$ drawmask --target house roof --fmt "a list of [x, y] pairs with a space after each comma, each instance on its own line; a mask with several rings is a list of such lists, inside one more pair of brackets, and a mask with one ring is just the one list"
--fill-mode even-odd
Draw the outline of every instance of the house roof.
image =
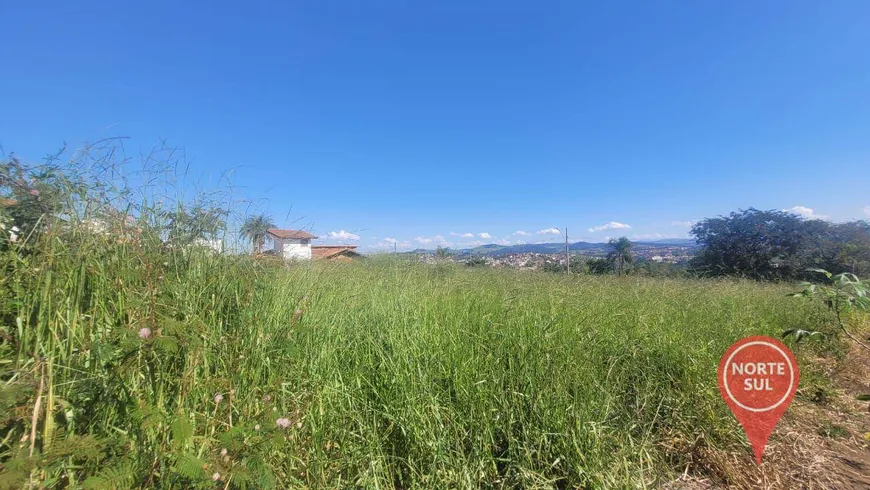
[[276, 237], [284, 239], [317, 239], [318, 237], [307, 232], [300, 230], [284, 230], [273, 228], [268, 229], [268, 233]]
[[355, 256], [360, 255], [354, 250], [358, 247], [349, 245], [335, 246], [328, 246], [320, 245], [320, 246], [311, 246], [312, 257], [316, 259], [327, 259], [335, 257], [339, 255], [346, 255]]

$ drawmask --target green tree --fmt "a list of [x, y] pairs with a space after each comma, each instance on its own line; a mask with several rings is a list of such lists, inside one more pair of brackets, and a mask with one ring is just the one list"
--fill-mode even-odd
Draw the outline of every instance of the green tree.
[[613, 271], [620, 275], [626, 272], [626, 267], [633, 263], [633, 257], [631, 253], [632, 244], [629, 239], [625, 237], [622, 237], [618, 239], [612, 239], [607, 243], [611, 250], [606, 257]]
[[[541, 270], [548, 272], [565, 274], [566, 270], [564, 261], [562, 259], [548, 258], [541, 266]], [[581, 274], [589, 272], [586, 260], [582, 257], [574, 256], [570, 258], [570, 272], [573, 274]]]
[[835, 270], [840, 268], [837, 259], [842, 241], [831, 224], [821, 220], [808, 220], [794, 214], [773, 210], [763, 211], [750, 208], [715, 218], [708, 218], [696, 224], [690, 231], [702, 248], [691, 263], [692, 268], [702, 276], [735, 275], [758, 279], [787, 280], [806, 277], [806, 269], [812, 267], [827, 267]]
[[180, 204], [175, 212], [167, 212], [168, 224], [168, 238], [171, 243], [178, 244], [188, 244], [200, 239], [214, 238], [225, 228], [227, 211], [217, 207], [201, 203], [193, 203], [190, 207]]
[[261, 253], [268, 230], [275, 227], [275, 225], [271, 217], [265, 214], [258, 214], [247, 218], [244, 223], [240, 231], [240, 237], [251, 241], [254, 253]]
[[870, 276], [870, 224], [866, 221], [856, 221], [832, 225], [832, 232], [835, 244], [832, 248], [832, 256], [822, 268], [829, 270], [843, 270], [863, 277]]
[[870, 223], [863, 221], [836, 223], [815, 219], [806, 219], [798, 215], [775, 210], [763, 211], [750, 208], [715, 218], [708, 218], [696, 224], [691, 232], [702, 248], [689, 264], [695, 273], [708, 276], [735, 275], [758, 279], [786, 280], [811, 278], [810, 268], [847, 271], [853, 274], [866, 275], [870, 272]]
[[598, 257], [594, 257], [589, 259], [586, 263], [589, 273], [598, 275], [602, 275], [609, 274], [613, 272], [612, 266], [609, 260], [605, 258]]
[[464, 262], [466, 266], [471, 267], [484, 267], [488, 265], [486, 257], [479, 255], [475, 255], [468, 259]]

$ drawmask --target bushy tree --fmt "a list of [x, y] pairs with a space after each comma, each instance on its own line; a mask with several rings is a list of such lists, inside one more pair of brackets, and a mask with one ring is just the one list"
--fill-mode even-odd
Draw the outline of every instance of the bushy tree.
[[828, 270], [845, 270], [862, 275], [867, 273], [870, 268], [870, 225], [861, 221], [837, 224], [815, 219], [806, 219], [791, 213], [772, 210], [764, 211], [751, 208], [715, 218], [708, 218], [696, 224], [690, 231], [702, 248], [690, 264], [695, 272], [706, 276], [727, 275], [736, 275], [755, 279], [786, 280], [806, 278], [808, 268], [824, 268]]
[[[565, 264], [562, 259], [555, 259], [551, 258], [546, 260], [542, 265], [540, 269], [546, 272], [559, 273], [565, 274], [566, 270]], [[573, 274], [583, 274], [588, 272], [588, 268], [586, 264], [586, 260], [582, 257], [576, 256], [570, 257], [570, 272]]]
[[589, 272], [589, 273], [599, 275], [611, 274], [613, 270], [611, 262], [607, 258], [594, 257], [586, 261], [586, 266]]
[[465, 261], [464, 264], [469, 267], [484, 267], [488, 265], [487, 259], [483, 256], [479, 255], [475, 255]]
[[870, 224], [866, 221], [856, 221], [832, 225], [832, 232], [835, 245], [831, 248], [833, 255], [822, 267], [828, 270], [842, 270], [863, 277], [870, 276]]
[[570, 259], [570, 272], [573, 274], [584, 274], [590, 272], [587, 265], [587, 261], [584, 257], [578, 256], [572, 256]]
[[190, 206], [179, 205], [176, 211], [167, 213], [168, 223], [168, 238], [171, 244], [185, 244], [194, 242], [199, 239], [214, 239], [226, 226], [227, 211], [216, 206], [202, 203], [195, 203]]
[[736, 275], [759, 279], [780, 279], [794, 277], [807, 266], [804, 260], [809, 236], [804, 222], [799, 216], [785, 212], [772, 210], [764, 211], [751, 208], [723, 216], [702, 220], [693, 226], [691, 233], [702, 247], [692, 262], [693, 269], [705, 275]]
[[541, 270], [546, 272], [557, 273], [564, 273], [565, 269], [564, 265], [557, 260], [546, 260], [541, 266]]

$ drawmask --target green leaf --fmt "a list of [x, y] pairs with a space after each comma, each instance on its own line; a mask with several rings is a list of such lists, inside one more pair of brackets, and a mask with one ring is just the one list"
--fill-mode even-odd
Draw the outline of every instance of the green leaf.
[[807, 271], [811, 272], [815, 272], [824, 274], [830, 280], [833, 276], [831, 273], [824, 269], [816, 268], [808, 268]]
[[130, 461], [123, 460], [118, 464], [104, 469], [97, 474], [86, 479], [83, 483], [83, 488], [89, 490], [112, 490], [120, 488], [131, 488], [135, 482], [136, 469], [134, 464]]
[[861, 394], [856, 396], [856, 399], [860, 401], [870, 401], [870, 394]]
[[172, 468], [181, 475], [187, 478], [194, 479], [204, 479], [205, 475], [204, 468], [206, 464], [203, 460], [189, 453], [183, 453], [176, 457], [176, 461]]
[[178, 447], [184, 447], [193, 435], [193, 428], [189, 421], [185, 417], [181, 417], [172, 422], [171, 426], [173, 441]]
[[176, 338], [172, 336], [165, 335], [161, 335], [154, 340], [154, 344], [161, 353], [168, 354], [172, 354], [176, 353], [179, 349], [179, 344]]

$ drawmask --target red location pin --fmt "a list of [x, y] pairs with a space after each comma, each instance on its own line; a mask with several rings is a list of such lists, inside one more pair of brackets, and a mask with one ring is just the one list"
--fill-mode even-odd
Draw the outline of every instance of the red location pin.
[[734, 414], [743, 428], [755, 454], [756, 463], [760, 465], [768, 439], [779, 419], [788, 407], [795, 395], [799, 381], [799, 370], [794, 355], [783, 343], [773, 338], [762, 336], [745, 337], [734, 344], [722, 355], [718, 370], [718, 383], [723, 398]]

